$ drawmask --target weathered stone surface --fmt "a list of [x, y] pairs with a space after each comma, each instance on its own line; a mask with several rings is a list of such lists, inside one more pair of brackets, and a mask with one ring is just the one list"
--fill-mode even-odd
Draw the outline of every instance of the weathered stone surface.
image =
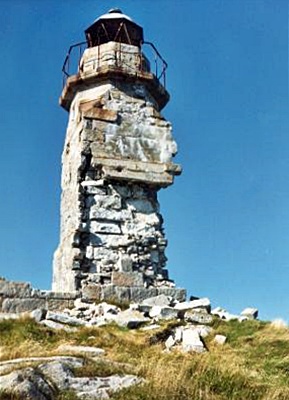
[[149, 318], [143, 316], [143, 314], [137, 311], [134, 311], [129, 309], [119, 313], [114, 320], [118, 325], [130, 328], [130, 329], [134, 329], [139, 327], [145, 323], [149, 321]]
[[34, 319], [36, 322], [40, 322], [41, 320], [45, 319], [46, 314], [46, 310], [44, 309], [37, 309], [33, 310], [30, 314], [30, 317]]
[[218, 334], [218, 336], [217, 334], [214, 338], [214, 340], [217, 344], [221, 345], [225, 344], [226, 340], [227, 342], [227, 337], [223, 335]]
[[88, 283], [82, 287], [82, 295], [84, 299], [98, 300], [99, 301], [101, 299], [102, 295], [102, 291], [101, 286], [93, 283]]
[[59, 322], [59, 323], [71, 325], [76, 326], [84, 325], [84, 322], [81, 320], [77, 318], [69, 316], [69, 315], [62, 313], [57, 313], [49, 311], [48, 311], [46, 315], [46, 320], [51, 320], [55, 322]]
[[201, 338], [205, 338], [210, 334], [211, 334], [213, 330], [214, 329], [210, 327], [205, 325], [196, 325], [198, 326], [194, 326], [193, 329], [195, 329], [198, 333]]
[[171, 334], [167, 340], [166, 339], [165, 345], [166, 349], [170, 350], [174, 345], [176, 342], [176, 341], [172, 335]]
[[63, 353], [78, 354], [92, 357], [101, 356], [105, 354], [105, 350], [96, 347], [86, 346], [80, 346], [65, 344], [63, 344], [58, 347], [57, 351]]
[[32, 289], [30, 283], [9, 281], [3, 278], [0, 278], [0, 297], [2, 296], [6, 298], [9, 297], [18, 297], [23, 298], [30, 297], [32, 292]]
[[64, 330], [67, 332], [73, 332], [77, 331], [77, 328], [75, 327], [68, 326], [59, 322], [54, 321], [45, 319], [45, 320], [40, 321], [40, 324], [47, 326], [49, 328], [57, 330]]
[[8, 375], [0, 376], [0, 389], [17, 394], [28, 400], [52, 400], [56, 391], [52, 388], [50, 384], [43, 378], [41, 374], [32, 368], [27, 368], [12, 372]]
[[135, 287], [131, 287], [130, 290], [130, 297], [132, 301], [136, 302], [140, 302], [147, 298], [153, 297], [157, 295], [158, 294], [158, 290], [157, 288], [153, 288]]
[[171, 304], [171, 299], [167, 296], [163, 294], [160, 294], [160, 295], [152, 297], [147, 298], [142, 301], [142, 305], [157, 306], [170, 306]]
[[256, 319], [258, 316], [258, 309], [254, 308], [246, 308], [241, 312], [241, 316], [247, 317], [249, 319]]
[[70, 384], [69, 388], [77, 392], [77, 396], [81, 399], [87, 400], [102, 399], [109, 399], [109, 392], [115, 392], [133, 385], [137, 385], [143, 381], [139, 378], [132, 375], [126, 375], [122, 376], [114, 375], [113, 376], [102, 378], [74, 378], [70, 380], [69, 384]]
[[63, 310], [67, 308], [71, 308], [73, 306], [74, 302], [74, 300], [70, 299], [59, 299], [47, 298], [46, 301], [46, 309], [52, 311], [59, 311]]
[[245, 320], [249, 317], [232, 314], [231, 314], [224, 309], [220, 307], [214, 308], [211, 312], [212, 315], [215, 315], [222, 319], [227, 321], [234, 320], [244, 321]]
[[159, 287], [158, 289], [158, 293], [159, 295], [163, 294], [176, 300], [180, 302], [184, 302], [186, 299], [186, 290], [184, 289], [179, 288]]
[[143, 274], [138, 272], [123, 272], [113, 271], [112, 274], [112, 284], [116, 286], [132, 287], [133, 286], [143, 286], [144, 284]]
[[166, 319], [164, 320], [174, 319], [178, 318], [178, 310], [175, 309], [171, 307], [165, 306], [153, 306], [151, 310], [149, 311], [149, 315], [151, 318], [155, 318], [156, 317], [160, 319]]
[[[120, 80], [116, 83], [112, 81], [77, 91], [71, 105], [71, 116], [69, 120], [63, 157], [61, 219], [61, 236], [60, 245], [55, 254], [53, 287], [58, 290], [72, 291], [81, 289], [87, 297], [92, 299], [90, 274], [106, 274], [98, 281], [100, 285], [112, 285], [116, 287], [144, 286], [148, 288], [173, 288], [174, 284], [169, 278], [165, 267], [166, 259], [165, 254], [166, 242], [157, 197], [158, 190], [173, 183], [174, 176], [180, 174], [181, 168], [171, 162], [178, 148], [171, 134], [171, 125], [159, 113], [158, 106], [145, 84], [138, 82], [134, 84]], [[100, 295], [94, 294], [95, 299], [106, 299], [109, 289], [105, 288]], [[180, 300], [184, 300], [184, 292], [173, 292], [172, 296]], [[84, 72], [80, 71], [86, 77], [92, 73], [91, 66]], [[123, 290], [115, 290], [117, 295], [123, 294]], [[136, 300], [132, 292], [129, 298]]]
[[199, 334], [198, 333], [195, 329], [191, 328], [188, 328], [183, 330], [182, 335], [182, 350], [186, 352], [191, 351], [199, 353], [205, 352], [206, 350], [203, 343], [200, 338]]
[[184, 315], [184, 318], [186, 321], [199, 323], [204, 324], [208, 324], [212, 322], [213, 318], [206, 310], [207, 309], [190, 309], [192, 310], [187, 310]]
[[75, 300], [78, 296], [79, 298], [79, 293], [74, 291], [68, 292], [57, 292], [49, 290], [43, 290], [33, 289], [32, 293], [32, 297], [49, 299], [58, 300], [62, 300], [60, 301], [67, 300]]
[[79, 364], [73, 365], [59, 361], [51, 361], [53, 362], [46, 363], [38, 366], [38, 371], [47, 379], [60, 390], [64, 390], [68, 388], [71, 381], [74, 378], [71, 367], [74, 367]]
[[60, 361], [73, 368], [78, 368], [82, 366], [84, 362], [82, 358], [77, 357], [65, 356], [52, 356], [48, 357], [30, 357], [14, 359], [4, 361], [0, 361], [0, 375], [6, 374], [13, 369], [22, 368], [23, 366], [30, 365], [36, 363], [49, 363], [53, 361]]
[[12, 313], [17, 313], [33, 311], [33, 310], [41, 308], [45, 308], [46, 304], [46, 300], [44, 299], [30, 298], [5, 298], [2, 304], [2, 310], [3, 312]]
[[177, 303], [175, 306], [175, 309], [180, 310], [186, 310], [198, 308], [203, 308], [210, 312], [210, 310], [211, 304], [209, 299], [207, 298], [203, 298], [201, 299], [184, 302]]
[[95, 378], [75, 378], [71, 368], [83, 366], [83, 361], [80, 362], [76, 359], [70, 358], [70, 361], [65, 359], [52, 361], [41, 364], [36, 368], [29, 367], [14, 371], [9, 374], [0, 376], [0, 388], [10, 393], [14, 393], [24, 399], [33, 400], [53, 400], [59, 391], [68, 389], [74, 391], [77, 397], [81, 399], [99, 399], [104, 398], [109, 399], [109, 394], [127, 387], [141, 383], [141, 379], [132, 375], [123, 375], [125, 376], [114, 375], [103, 378], [93, 377]]

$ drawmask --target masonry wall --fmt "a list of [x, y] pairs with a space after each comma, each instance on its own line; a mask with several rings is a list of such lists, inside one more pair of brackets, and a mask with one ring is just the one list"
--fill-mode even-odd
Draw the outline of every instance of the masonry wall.
[[[69, 113], [69, 120], [62, 160], [61, 230], [59, 246], [55, 253], [53, 271], [53, 290], [61, 292], [80, 291], [84, 293], [95, 288], [93, 296], [106, 297], [110, 291], [116, 296], [133, 298], [131, 290], [115, 288], [137, 288], [141, 289], [174, 288], [174, 282], [170, 280], [166, 266], [165, 251], [167, 244], [157, 196], [159, 190], [172, 184], [175, 175], [181, 174], [181, 167], [171, 162], [178, 149], [172, 135], [172, 125], [159, 113], [159, 104], [152, 94], [148, 81], [156, 79], [149, 71], [150, 67], [148, 62], [138, 47], [110, 42], [101, 46], [87, 49], [82, 57], [78, 78], [80, 82], [78, 88], [74, 93]], [[136, 77], [140, 70], [147, 74], [142, 82]], [[121, 67], [121, 76], [117, 72]]]

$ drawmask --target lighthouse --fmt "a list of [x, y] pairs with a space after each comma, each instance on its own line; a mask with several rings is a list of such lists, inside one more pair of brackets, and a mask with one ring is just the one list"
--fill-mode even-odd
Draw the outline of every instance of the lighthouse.
[[60, 243], [54, 255], [52, 290], [60, 292], [80, 291], [84, 297], [95, 300], [112, 299], [135, 301], [161, 294], [165, 294], [182, 301], [185, 297], [185, 290], [176, 288], [168, 273], [165, 252], [167, 244], [157, 195], [160, 190], [173, 184], [174, 176], [181, 174], [181, 167], [172, 161], [177, 152], [177, 145], [173, 138], [171, 124], [160, 113], [170, 99], [166, 86], [166, 74], [167, 64], [153, 44], [144, 40], [143, 29], [119, 9], [113, 9], [96, 19], [85, 31], [85, 41], [70, 47], [63, 66], [64, 85], [59, 104], [69, 113], [68, 125], [62, 158], [62, 181]]

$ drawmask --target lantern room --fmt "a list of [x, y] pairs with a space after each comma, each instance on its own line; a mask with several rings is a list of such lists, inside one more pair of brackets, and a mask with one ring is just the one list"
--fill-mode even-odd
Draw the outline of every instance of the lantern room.
[[139, 47], [140, 48], [143, 42], [143, 29], [138, 25], [129, 17], [123, 13], [120, 9], [115, 8], [108, 11], [108, 13], [101, 16], [89, 27], [85, 31], [86, 38], [88, 47], [92, 47], [107, 43], [111, 41], [115, 42], [119, 42]]
[[161, 109], [165, 106], [169, 99], [169, 95], [166, 89], [166, 74], [167, 64], [153, 43], [144, 41], [143, 28], [134, 22], [130, 17], [125, 14], [118, 8], [114, 8], [98, 18], [85, 30], [86, 41], [81, 42], [70, 46], [68, 51], [62, 69], [63, 73], [63, 90], [60, 99], [60, 103], [65, 109], [69, 110], [72, 101], [77, 91], [81, 90], [88, 85], [94, 85], [107, 80], [122, 80], [134, 82], [144, 82]]

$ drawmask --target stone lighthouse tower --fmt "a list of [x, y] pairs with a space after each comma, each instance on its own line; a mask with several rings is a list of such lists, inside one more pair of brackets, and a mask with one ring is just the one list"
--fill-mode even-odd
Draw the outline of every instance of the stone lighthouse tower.
[[[93, 299], [105, 299], [112, 298], [137, 300], [163, 293], [182, 300], [185, 296], [184, 290], [176, 289], [165, 268], [166, 261], [165, 250], [167, 243], [164, 235], [163, 222], [157, 198], [158, 191], [172, 184], [175, 176], [181, 173], [181, 167], [171, 161], [178, 149], [172, 135], [171, 124], [163, 118], [160, 112], [169, 100], [169, 95], [165, 88], [165, 72], [167, 65], [153, 44], [144, 42], [143, 29], [118, 9], [113, 9], [100, 17], [85, 31], [86, 41], [70, 47], [63, 69], [66, 78], [60, 101], [61, 106], [70, 113], [63, 155], [60, 244], [54, 255], [53, 280], [53, 290], [66, 292], [81, 291], [83, 295]], [[73, 76], [68, 68], [74, 50], [80, 51], [80, 58]], [[153, 53], [152, 64], [143, 52], [146, 45]], [[82, 52], [83, 45], [87, 48]]]

